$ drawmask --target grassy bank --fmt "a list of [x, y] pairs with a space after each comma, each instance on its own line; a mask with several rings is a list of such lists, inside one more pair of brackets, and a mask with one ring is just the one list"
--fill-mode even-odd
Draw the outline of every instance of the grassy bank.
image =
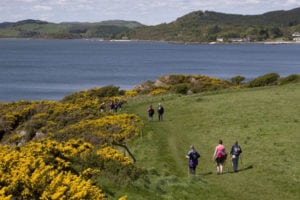
[[[185, 96], [175, 95], [152, 97], [147, 96], [134, 98], [126, 106], [125, 111], [139, 115], [145, 122], [145, 126], [140, 137], [128, 144], [136, 157], [138, 166], [149, 169], [149, 181], [136, 183], [130, 188], [114, 188], [121, 194], [128, 193], [128, 199], [241, 199], [299, 199], [300, 195], [299, 185], [300, 175], [299, 165], [300, 161], [299, 135], [300, 125], [300, 84], [291, 84], [291, 85], [250, 89], [245, 89], [238, 91], [225, 91]], [[215, 166], [212, 160], [213, 152], [219, 138], [223, 139], [227, 152], [233, 143], [238, 140], [243, 150], [240, 165], [241, 172], [237, 173], [231, 173], [232, 170], [228, 159], [225, 168], [226, 174], [218, 176], [215, 172]], [[185, 156], [191, 143], [201, 152], [200, 163], [195, 177], [188, 177], [188, 166]], [[160, 101], [166, 109], [163, 122], [158, 122], [156, 112], [154, 122], [147, 121], [147, 107], [151, 104], [156, 107]]]

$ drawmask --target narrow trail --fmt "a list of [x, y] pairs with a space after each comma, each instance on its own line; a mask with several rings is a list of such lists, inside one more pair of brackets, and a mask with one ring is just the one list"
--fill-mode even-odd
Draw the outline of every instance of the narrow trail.
[[[145, 113], [144, 105], [139, 105], [141, 106], [135, 108], [131, 108], [133, 112], [137, 114], [141, 117], [145, 124], [142, 137], [143, 143], [147, 145], [147, 152], [142, 153], [138, 153], [139, 159], [144, 159], [143, 162], [146, 166], [144, 167], [152, 167], [146, 165], [156, 163], [153, 167], [162, 170], [179, 177], [186, 177], [188, 169], [188, 162], [185, 156], [189, 149], [190, 143], [188, 136], [183, 135], [185, 127], [181, 122], [181, 117], [186, 117], [184, 113], [178, 113], [179, 111], [168, 110], [168, 108], [166, 105], [166, 110], [163, 121], [159, 122], [157, 118], [157, 113], [155, 113], [154, 119], [151, 123], [147, 118], [147, 113]], [[149, 156], [145, 155], [148, 154]]]

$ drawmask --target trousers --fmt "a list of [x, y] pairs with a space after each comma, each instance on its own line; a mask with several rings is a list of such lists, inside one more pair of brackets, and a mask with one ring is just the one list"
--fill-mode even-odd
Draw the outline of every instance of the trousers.
[[238, 171], [238, 166], [239, 156], [233, 156], [232, 159], [232, 163], [233, 171], [236, 172]]

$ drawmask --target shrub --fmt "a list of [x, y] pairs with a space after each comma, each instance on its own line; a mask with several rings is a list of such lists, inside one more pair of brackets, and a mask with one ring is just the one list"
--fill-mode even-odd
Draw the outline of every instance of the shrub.
[[178, 84], [173, 86], [172, 89], [174, 92], [181, 94], [187, 94], [188, 89], [189, 89], [187, 84], [183, 83], [182, 84]]
[[117, 96], [126, 94], [124, 90], [119, 90], [119, 87], [113, 86], [114, 85], [110, 85], [108, 86], [107, 86], [99, 88], [93, 88], [89, 90], [76, 92], [71, 94], [64, 97], [61, 102], [67, 103], [66, 102], [70, 103], [74, 103], [78, 102], [78, 99], [84, 99], [88, 100], [89, 99], [93, 99], [100, 98]]
[[295, 83], [300, 82], [300, 75], [298, 74], [294, 74], [290, 75], [279, 80], [279, 84], [282, 85], [291, 83]]
[[147, 94], [151, 92], [151, 91], [155, 89], [155, 86], [153, 81], [149, 81], [149, 80], [141, 84], [134, 88], [134, 90], [138, 92], [140, 94]]
[[241, 76], [234, 76], [236, 77], [232, 77], [231, 80], [232, 84], [236, 85], [240, 85], [245, 79], [245, 77]]
[[168, 84], [173, 85], [185, 82], [186, 76], [184, 75], [179, 75], [173, 74], [171, 75], [163, 76], [158, 79], [164, 83]]
[[[105, 196], [100, 187], [94, 185], [91, 179], [88, 179], [73, 172], [69, 167], [71, 163], [69, 161], [75, 156], [83, 155], [88, 152], [93, 148], [90, 144], [80, 141], [73, 140], [66, 143], [62, 143], [49, 140], [43, 140], [45, 141], [28, 143], [17, 148], [8, 146], [0, 146], [0, 172], [1, 178], [0, 199], [106, 199]], [[91, 175], [98, 168], [89, 170]]]
[[275, 85], [279, 78], [279, 75], [276, 73], [268, 73], [270, 74], [266, 74], [258, 77], [254, 79], [247, 84], [248, 87], [260, 87], [270, 85]]
[[135, 90], [129, 90], [125, 92], [125, 96], [128, 97], [133, 97], [138, 95], [138, 92]]
[[168, 92], [167, 91], [167, 90], [162, 88], [158, 88], [156, 89], [155, 89], [149, 93], [149, 95], [154, 96]]

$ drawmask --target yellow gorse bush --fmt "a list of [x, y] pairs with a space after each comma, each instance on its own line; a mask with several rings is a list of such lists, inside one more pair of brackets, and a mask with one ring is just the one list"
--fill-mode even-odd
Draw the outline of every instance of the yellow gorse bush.
[[85, 179], [89, 179], [94, 176], [97, 175], [99, 175], [101, 171], [98, 169], [87, 168], [86, 170], [85, 168], [85, 170], [81, 172], [81, 177], [83, 177]]
[[129, 97], [133, 97], [138, 95], [138, 91], [134, 90], [129, 90], [125, 92], [125, 96]]
[[[83, 91], [73, 94], [59, 102], [51, 101], [23, 101], [8, 103], [0, 103], [0, 131], [6, 133], [1, 142], [12, 146], [0, 146], [0, 199], [105, 199], [105, 195], [99, 187], [95, 186], [95, 177], [100, 176], [102, 171], [107, 174], [119, 174], [111, 171], [111, 166], [116, 166], [120, 172], [123, 180], [134, 180], [142, 171], [137, 170], [130, 159], [108, 145], [115, 144], [125, 144], [129, 139], [138, 135], [143, 124], [137, 115], [123, 113], [119, 114], [108, 112], [101, 112], [99, 108], [102, 102], [126, 102], [125, 96], [102, 96], [102, 89], [95, 89], [91, 91]], [[95, 138], [107, 147], [97, 150], [91, 143], [85, 142], [90, 140]], [[115, 93], [117, 88], [109, 87], [103, 90], [107, 93]], [[94, 162], [103, 168], [95, 168]]]
[[20, 147], [0, 146], [0, 186], [1, 184], [0, 195], [1, 199], [6, 198], [8, 199], [12, 196], [24, 199], [98, 199], [105, 199], [105, 196], [99, 187], [94, 186], [90, 180], [87, 180], [80, 176], [71, 173], [68, 169], [71, 163], [65, 159], [76, 155], [84, 153], [91, 150], [92, 146], [89, 144], [82, 141], [75, 140], [64, 143], [60, 143], [50, 140], [46, 140], [42, 142], [32, 142]]
[[127, 195], [123, 195], [125, 196], [120, 197], [118, 200], [127, 200]]
[[106, 147], [104, 148], [103, 148], [97, 151], [97, 155], [98, 155], [107, 160], [116, 160], [120, 162], [122, 164], [127, 165], [132, 164], [132, 162], [129, 157], [127, 157], [117, 151], [117, 150], [110, 147]]
[[152, 96], [153, 96], [165, 93], [168, 91], [166, 89], [158, 88], [154, 90], [153, 90], [148, 94]]
[[107, 143], [117, 142], [118, 143], [124, 143], [130, 138], [138, 135], [140, 127], [143, 125], [139, 117], [133, 114], [114, 114], [116, 115], [111, 115], [103, 117], [98, 119], [81, 121], [78, 123], [70, 125], [58, 132], [58, 134], [63, 134], [67, 133], [74, 134], [81, 134], [86, 133], [93, 134], [97, 136]]
[[51, 199], [55, 200], [62, 199], [68, 200], [75, 199], [73, 200], [82, 199], [105, 199], [105, 195], [102, 193], [100, 189], [95, 186], [93, 186], [90, 180], [84, 180], [80, 177], [75, 175], [70, 172], [61, 172], [54, 177], [49, 185], [42, 194], [40, 199]]

